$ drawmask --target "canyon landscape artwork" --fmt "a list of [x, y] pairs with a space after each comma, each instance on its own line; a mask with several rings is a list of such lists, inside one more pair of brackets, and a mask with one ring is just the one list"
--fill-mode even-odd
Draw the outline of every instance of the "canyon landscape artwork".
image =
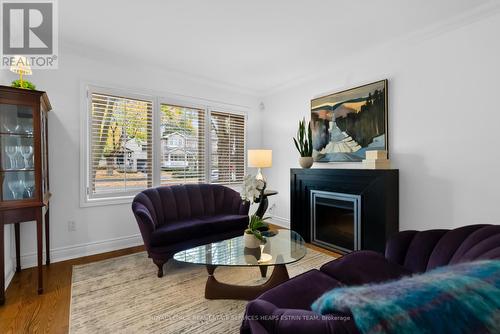
[[316, 162], [355, 162], [364, 160], [366, 150], [388, 150], [387, 129], [387, 79], [344, 91], [317, 98], [311, 101], [311, 121], [313, 148], [313, 157]]

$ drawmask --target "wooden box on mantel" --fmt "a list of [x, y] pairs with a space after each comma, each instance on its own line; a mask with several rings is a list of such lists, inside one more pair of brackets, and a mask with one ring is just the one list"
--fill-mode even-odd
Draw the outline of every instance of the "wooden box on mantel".
[[366, 159], [362, 161], [364, 168], [369, 169], [391, 169], [390, 162], [390, 161], [387, 157], [387, 151], [383, 150], [373, 150], [369, 151], [366, 151]]

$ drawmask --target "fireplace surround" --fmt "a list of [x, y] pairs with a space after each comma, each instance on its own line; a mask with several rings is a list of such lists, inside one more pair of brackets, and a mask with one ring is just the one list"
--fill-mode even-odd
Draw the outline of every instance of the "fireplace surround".
[[[291, 169], [291, 213], [290, 227], [301, 235], [305, 241], [327, 249], [333, 250], [339, 253], [346, 253], [356, 250], [372, 250], [380, 252], [384, 251], [386, 242], [390, 236], [398, 232], [399, 227], [398, 218], [399, 213], [398, 202], [399, 194], [398, 169], [382, 170], [356, 169], [314, 168], [312, 169]], [[312, 226], [318, 219], [323, 221], [319, 228]], [[352, 228], [346, 229], [347, 225]]]

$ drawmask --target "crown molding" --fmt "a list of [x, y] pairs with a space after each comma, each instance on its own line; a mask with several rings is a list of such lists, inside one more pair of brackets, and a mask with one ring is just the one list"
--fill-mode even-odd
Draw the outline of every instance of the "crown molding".
[[491, 0], [465, 13], [461, 13], [443, 21], [412, 32], [373, 47], [366, 49], [361, 55], [347, 55], [342, 57], [332, 65], [314, 71], [306, 75], [300, 76], [277, 85], [266, 92], [260, 91], [263, 99], [313, 80], [333, 72], [345, 63], [350, 62], [354, 59], [362, 59], [368, 53], [372, 53], [380, 50], [402, 48], [416, 45], [435, 38], [452, 31], [458, 30], [496, 15], [500, 12], [500, 1], [496, 0]]
[[[137, 69], [148, 69], [161, 72], [170, 76], [185, 79], [206, 86], [258, 98], [265, 98], [312, 80], [332, 72], [343, 64], [355, 58], [363, 57], [363, 55], [346, 55], [340, 58], [330, 66], [322, 66], [308, 73], [285, 81], [271, 88], [260, 88], [256, 89], [243, 86], [237, 84], [174, 69], [166, 67], [161, 64], [151, 63], [145, 64], [142, 59], [113, 52], [109, 50], [92, 48], [92, 54], [89, 54], [87, 47], [75, 43], [67, 39], [62, 38], [61, 49], [81, 57], [93, 60], [112, 59], [114, 64]], [[437, 23], [404, 35], [373, 47], [364, 50], [363, 54], [389, 48], [399, 48], [417, 44], [435, 38], [448, 32], [456, 30], [498, 14], [500, 10], [500, 0], [490, 0], [466, 12], [454, 16]]]
[[76, 44], [71, 41], [63, 40], [60, 46], [61, 50], [80, 57], [96, 61], [103, 61], [103, 59], [110, 59], [114, 65], [137, 69], [144, 69], [162, 73], [170, 77], [174, 77], [185, 80], [191, 81], [204, 86], [215, 88], [253, 97], [259, 97], [262, 95], [260, 90], [253, 89], [235, 84], [187, 72], [176, 70], [157, 63], [144, 63], [144, 59], [142, 59], [131, 56], [120, 54], [100, 48], [92, 48], [92, 54], [89, 54], [88, 47]]

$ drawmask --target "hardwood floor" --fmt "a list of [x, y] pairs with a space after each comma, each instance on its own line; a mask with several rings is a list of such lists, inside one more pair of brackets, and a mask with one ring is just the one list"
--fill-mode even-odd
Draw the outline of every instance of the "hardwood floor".
[[[121, 250], [54, 263], [44, 267], [44, 295], [38, 295], [36, 291], [36, 267], [25, 269], [15, 275], [6, 292], [6, 302], [4, 306], [0, 306], [0, 333], [67, 333], [69, 329], [69, 318], [71, 287], [72, 266], [75, 265], [88, 263], [139, 252], [144, 250], [143, 246], [140, 246]], [[340, 255], [313, 245], [307, 244], [309, 248], [337, 257]]]
[[48, 266], [44, 266], [44, 294], [38, 296], [37, 292], [36, 267], [25, 269], [15, 275], [6, 292], [6, 301], [4, 306], [0, 306], [0, 333], [67, 333], [69, 328], [69, 311], [71, 291], [71, 278], [73, 265], [83, 264], [139, 252], [144, 250], [143, 246], [139, 246], [116, 251], [59, 262], [53, 263]]

